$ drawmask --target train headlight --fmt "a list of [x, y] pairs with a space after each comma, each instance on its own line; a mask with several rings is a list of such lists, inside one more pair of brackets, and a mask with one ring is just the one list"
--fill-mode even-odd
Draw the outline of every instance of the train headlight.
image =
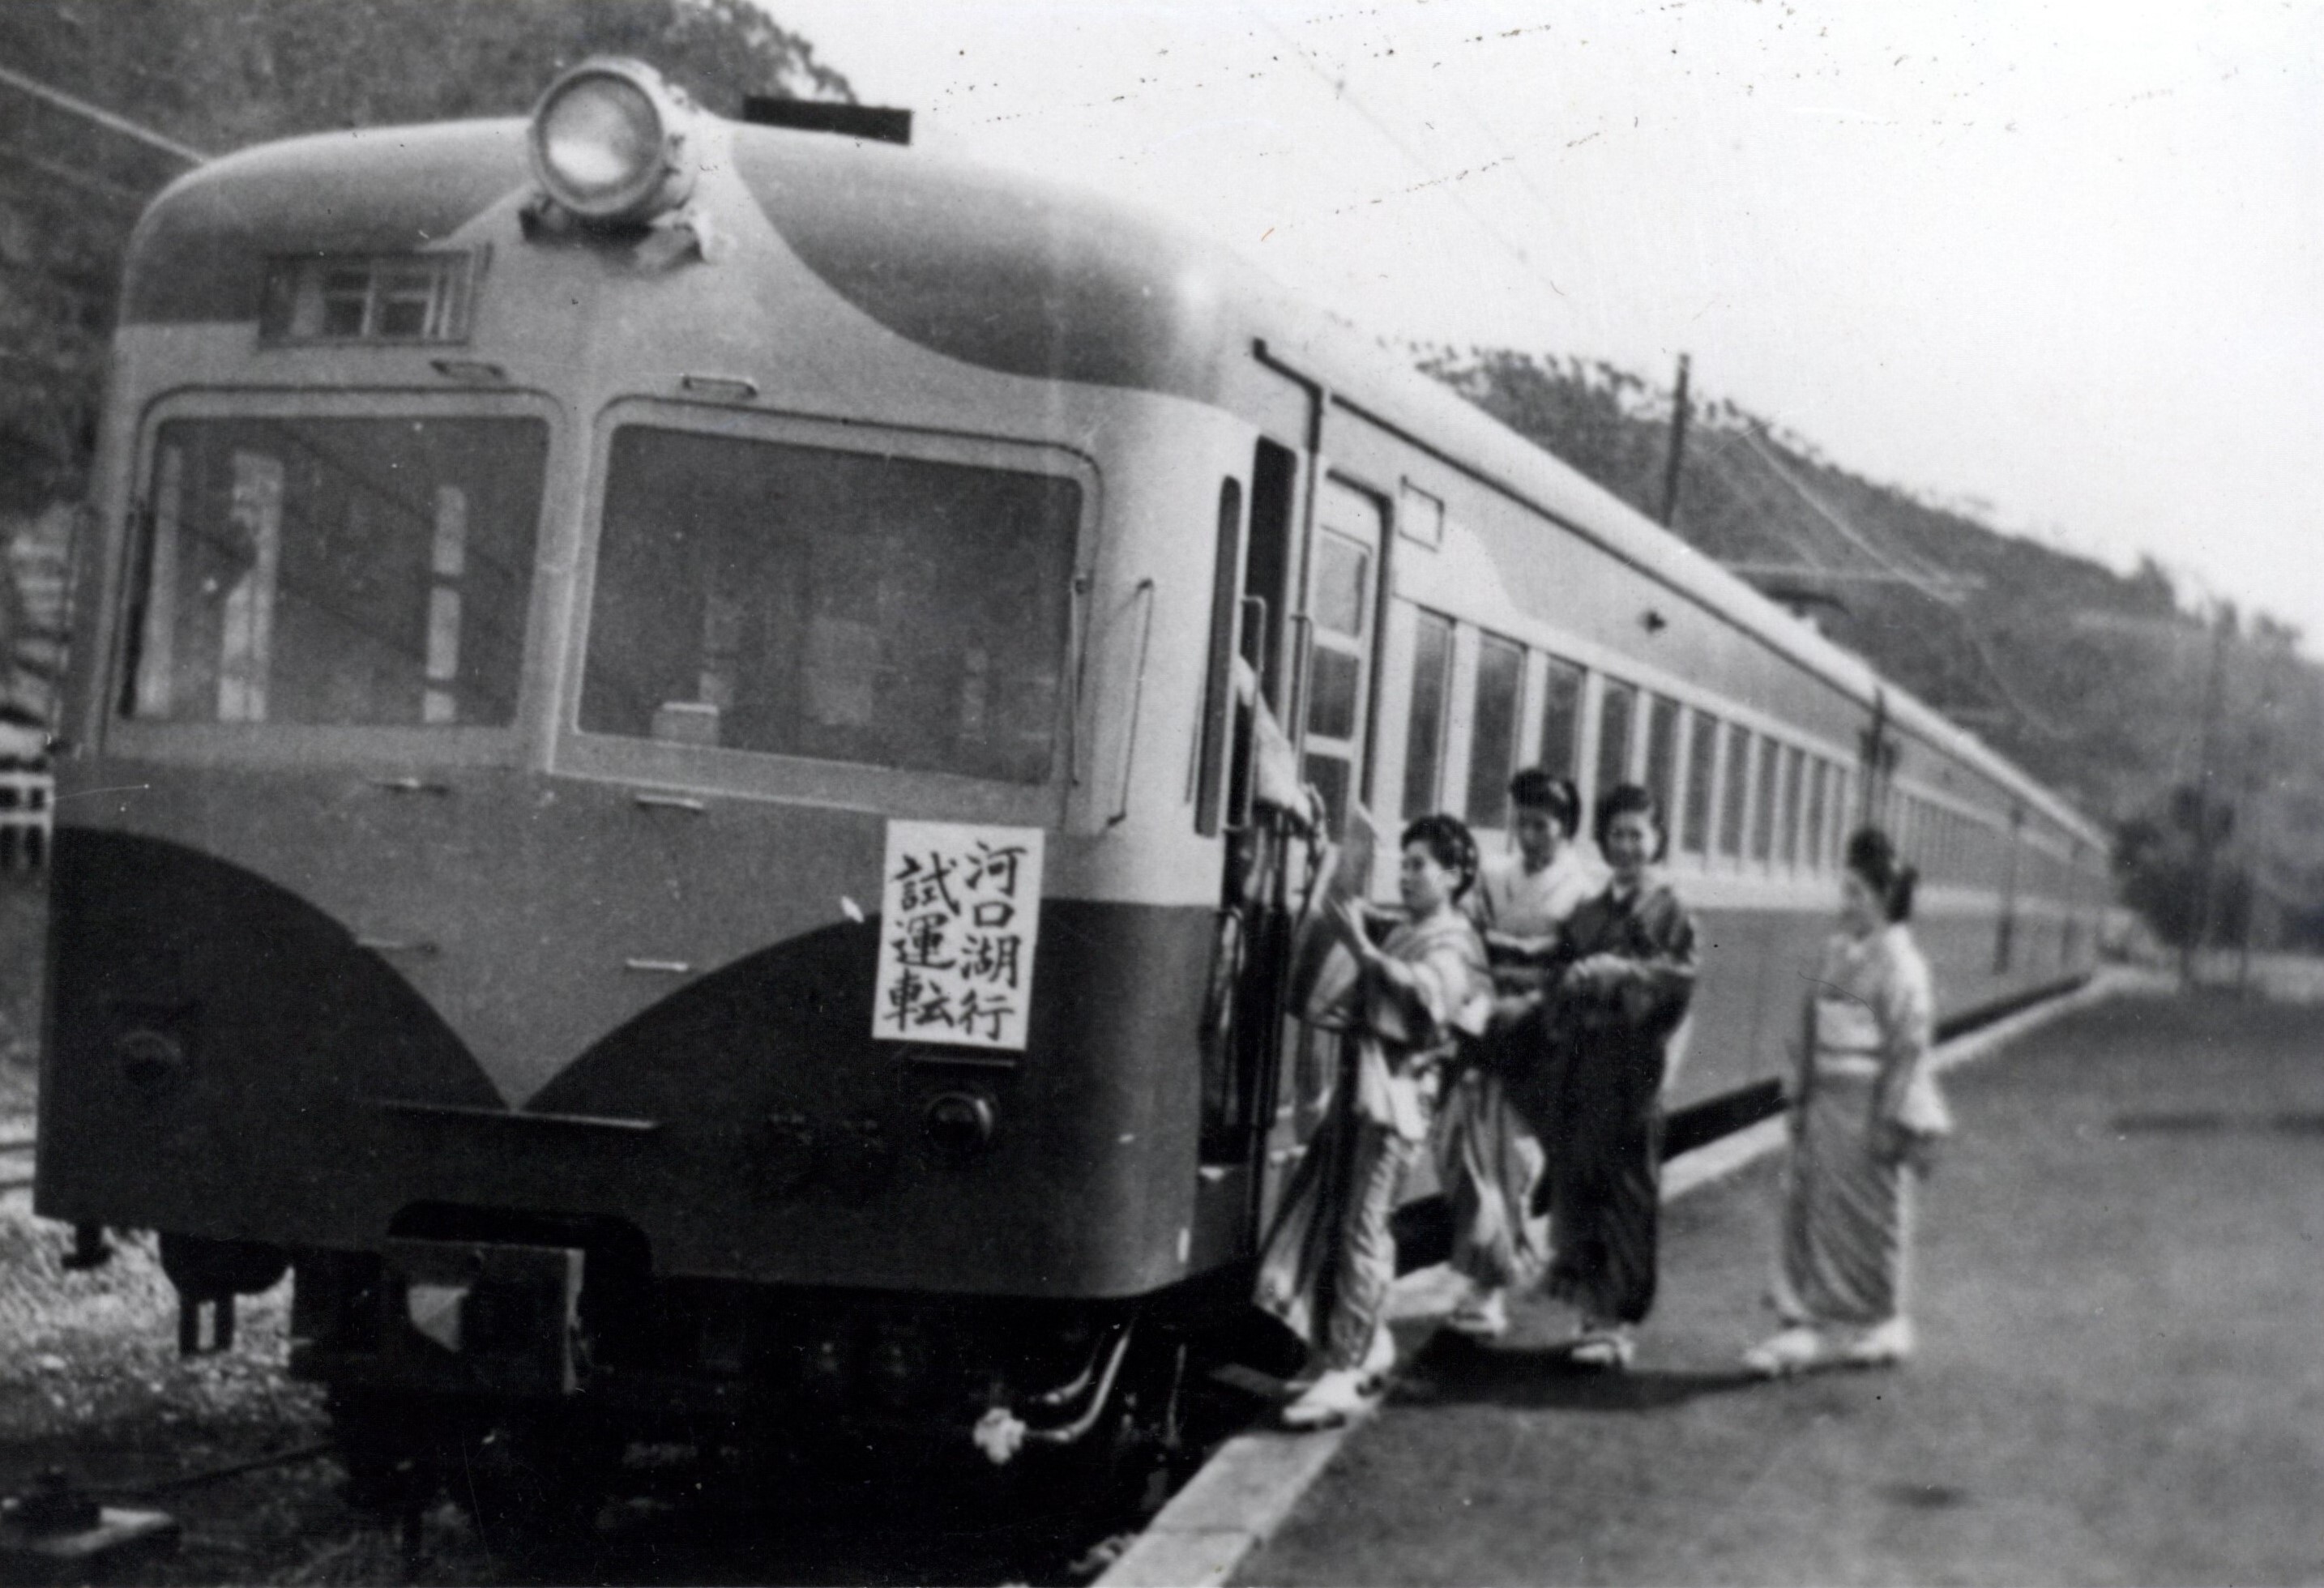
[[536, 176], [553, 201], [581, 219], [605, 224], [641, 221], [684, 203], [691, 189], [694, 171], [684, 154], [694, 111], [686, 97], [644, 64], [616, 58], [589, 60], [559, 77], [544, 93], [532, 115], [529, 141]]
[[121, 1033], [114, 1042], [114, 1053], [125, 1079], [140, 1091], [152, 1095], [171, 1089], [185, 1076], [189, 1062], [183, 1042], [175, 1035], [142, 1025]]
[[964, 1163], [982, 1151], [991, 1143], [995, 1122], [992, 1103], [980, 1094], [964, 1092], [941, 1094], [926, 1105], [924, 1125], [928, 1143], [939, 1158], [951, 1163]]

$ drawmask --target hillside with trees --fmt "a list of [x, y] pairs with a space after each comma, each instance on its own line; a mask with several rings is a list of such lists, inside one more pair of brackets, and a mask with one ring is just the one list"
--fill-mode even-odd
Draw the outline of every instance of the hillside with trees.
[[[2324, 918], [2324, 673], [2300, 653], [2296, 631], [2263, 614], [2196, 613], [2151, 559], [2127, 574], [1989, 526], [1975, 512], [1864, 478], [1730, 402], [1692, 405], [1674, 529], [2116, 829], [2126, 895], [2170, 941], [2192, 928], [2200, 832], [2219, 856], [2211, 911], [2214, 929], [2233, 939], [2250, 909], [2263, 937], [2319, 934]], [[1424, 352], [1422, 368], [1652, 517], [1663, 512], [1674, 398], [1625, 370], [1502, 350]]]
[[[711, 109], [733, 115], [745, 94], [853, 99], [847, 79], [817, 60], [810, 44], [742, 0], [11, 0], [0, 5], [0, 63], [18, 82], [0, 82], [0, 343], [9, 369], [0, 386], [0, 512], [25, 514], [80, 494], [124, 247], [143, 203], [198, 157], [310, 131], [523, 112], [557, 70], [598, 52], [627, 54], [659, 66]], [[119, 118], [112, 125], [32, 92], [26, 80]]]
[[596, 53], [623, 54], [656, 64], [712, 111], [736, 115], [746, 94], [853, 100], [847, 78], [817, 60], [810, 43], [742, 0], [10, 0], [0, 5], [0, 541], [10, 572], [0, 598], [0, 724], [41, 725], [64, 642], [58, 624], [71, 506], [84, 496], [124, 251], [140, 211], [156, 192], [201, 157], [305, 132], [522, 113], [558, 70]]

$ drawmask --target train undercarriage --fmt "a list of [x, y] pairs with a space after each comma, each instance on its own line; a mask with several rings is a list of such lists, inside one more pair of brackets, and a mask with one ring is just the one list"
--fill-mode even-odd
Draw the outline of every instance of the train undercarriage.
[[1281, 1351], [1253, 1325], [1247, 1273], [1227, 1269], [1146, 1297], [1091, 1301], [890, 1294], [655, 1276], [642, 1238], [618, 1221], [425, 1207], [410, 1210], [378, 1251], [293, 1251], [165, 1234], [164, 1255], [189, 1318], [184, 1343], [199, 1339], [193, 1315], [293, 1274], [291, 1375], [324, 1385], [352, 1501], [409, 1516], [447, 1492], [486, 1526], [546, 1538], [585, 1536], [604, 1501], [685, 1490], [685, 1498], [808, 1508], [880, 1490], [980, 1506], [1130, 1511], [1173, 1486], [1238, 1409], [1212, 1377], [1219, 1364]]

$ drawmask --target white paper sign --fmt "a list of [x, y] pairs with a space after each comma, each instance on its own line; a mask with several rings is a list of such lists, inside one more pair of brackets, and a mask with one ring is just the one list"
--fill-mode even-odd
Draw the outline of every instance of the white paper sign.
[[872, 1022], [874, 1039], [1018, 1050], [1024, 1049], [1038, 925], [1045, 833], [1040, 829], [899, 820], [888, 824], [881, 927], [881, 940]]

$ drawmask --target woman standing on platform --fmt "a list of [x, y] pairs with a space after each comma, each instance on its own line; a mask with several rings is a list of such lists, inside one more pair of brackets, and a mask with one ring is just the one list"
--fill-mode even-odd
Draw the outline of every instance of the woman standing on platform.
[[[1389, 1222], [1406, 1172], [1427, 1139], [1434, 1067], [1452, 1052], [1459, 1034], [1481, 1031], [1490, 995], [1483, 947], [1457, 902], [1475, 881], [1478, 856], [1472, 836], [1459, 818], [1439, 813], [1415, 820], [1403, 832], [1397, 888], [1406, 916], [1375, 946], [1363, 904], [1351, 897], [1333, 905], [1332, 925], [1355, 967], [1351, 1024], [1355, 1059], [1333, 1118], [1309, 1150], [1320, 1175], [1328, 1156], [1336, 1193], [1321, 1203], [1337, 1212], [1326, 1261], [1293, 1267], [1285, 1287], [1308, 1291], [1311, 1279], [1328, 1288], [1328, 1305], [1317, 1309], [1301, 1297], [1282, 1297], [1278, 1316], [1322, 1316], [1321, 1374], [1281, 1415], [1286, 1426], [1328, 1426], [1362, 1410], [1375, 1399], [1395, 1353], [1383, 1315], [1396, 1272], [1396, 1246]], [[1286, 1200], [1303, 1194], [1296, 1180]]]
[[1744, 1354], [1746, 1368], [1770, 1378], [1826, 1365], [1887, 1365], [1905, 1360], [1914, 1345], [1905, 1296], [1914, 1183], [1950, 1121], [1930, 1069], [1933, 1001], [1930, 972], [1908, 929], [1916, 875], [1881, 831], [1867, 828], [1853, 834], [1846, 848], [1839, 932], [1830, 939], [1804, 1011], [1804, 1032], [1788, 1106], [1792, 1148], [1774, 1299], [1786, 1327]]
[[1604, 869], [1572, 840], [1579, 816], [1579, 795], [1572, 783], [1536, 766], [1518, 771], [1509, 784], [1517, 853], [1486, 863], [1469, 901], [1492, 966], [1493, 1016], [1471, 1063], [1451, 1083], [1439, 1114], [1435, 1143], [1437, 1168], [1455, 1223], [1450, 1268], [1470, 1282], [1471, 1291], [1448, 1319], [1449, 1327], [1476, 1339], [1496, 1339], [1508, 1330], [1507, 1293], [1536, 1284], [1548, 1262], [1547, 1223], [1531, 1205], [1545, 1164], [1543, 1148], [1529, 1118], [1544, 1088], [1541, 1012], [1565, 923], [1579, 905], [1604, 885]]
[[1554, 1256], [1548, 1282], [1549, 1294], [1575, 1306], [1581, 1325], [1572, 1356], [1576, 1364], [1621, 1370], [1635, 1352], [1631, 1329], [1646, 1316], [1655, 1292], [1663, 1094], [1672, 1039], [1685, 1018], [1696, 976], [1695, 925], [1666, 880], [1653, 869], [1665, 843], [1659, 808], [1646, 788], [1624, 783], [1602, 798], [1597, 817], [1597, 842], [1613, 873], [1607, 890], [1578, 908], [1567, 924], [1546, 1034], [1555, 1089], [1546, 1122]]

